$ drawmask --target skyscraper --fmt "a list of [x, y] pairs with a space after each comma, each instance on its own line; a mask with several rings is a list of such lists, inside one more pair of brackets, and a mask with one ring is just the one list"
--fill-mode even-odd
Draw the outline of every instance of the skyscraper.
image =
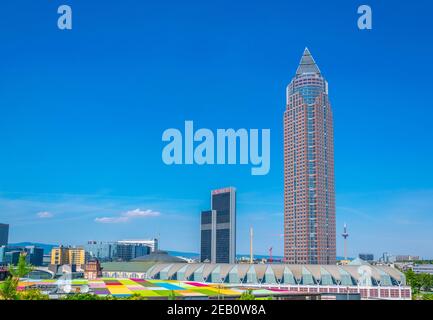
[[214, 263], [235, 263], [236, 249], [236, 200], [235, 189], [231, 187], [212, 191], [211, 194], [211, 210], [207, 211], [202, 211], [201, 216], [201, 241], [200, 260], [203, 262], [208, 261]]
[[200, 229], [201, 234], [201, 238], [200, 261], [202, 262], [215, 262], [215, 246], [214, 248], [215, 243], [214, 238], [215, 240], [215, 232], [216, 212], [211, 210], [206, 211], [202, 211], [201, 214], [201, 231]]
[[9, 225], [7, 224], [0, 223], [0, 246], [4, 246], [8, 245], [9, 227]]
[[297, 264], [334, 264], [336, 260], [336, 245], [334, 169], [333, 121], [331, 108], [328, 96], [328, 85], [308, 49], [306, 48], [302, 57], [295, 76], [287, 88], [286, 97], [286, 109], [284, 115], [284, 254], [286, 262]]

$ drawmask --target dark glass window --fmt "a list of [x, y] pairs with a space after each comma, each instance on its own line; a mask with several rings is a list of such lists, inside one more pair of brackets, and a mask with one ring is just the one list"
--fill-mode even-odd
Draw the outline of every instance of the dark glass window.
[[229, 258], [230, 238], [230, 234], [229, 229], [220, 229], [216, 231], [216, 263], [229, 263]]
[[202, 230], [201, 233], [201, 247], [200, 258], [201, 262], [207, 261], [205, 260], [211, 261], [211, 230]]

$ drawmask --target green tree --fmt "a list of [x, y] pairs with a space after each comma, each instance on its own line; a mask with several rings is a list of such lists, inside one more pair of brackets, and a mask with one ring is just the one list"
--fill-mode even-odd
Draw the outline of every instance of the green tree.
[[137, 293], [136, 293], [131, 296], [126, 299], [128, 300], [148, 300], [147, 298]]
[[413, 270], [408, 270], [405, 274], [407, 283], [410, 287], [411, 286], [413, 294], [416, 294], [420, 292], [422, 286], [421, 283], [419, 275], [414, 273]]
[[433, 294], [424, 294], [422, 297], [423, 300], [433, 300]]
[[34, 269], [33, 266], [27, 263], [25, 254], [20, 254], [19, 259], [17, 266], [15, 266], [9, 265], [9, 272], [12, 276], [12, 277], [20, 279], [26, 276]]
[[12, 277], [13, 276], [8, 276], [5, 280], [0, 286], [0, 299], [5, 300], [16, 300], [18, 297], [17, 290], [18, 284], [18, 280]]
[[48, 300], [49, 298], [49, 296], [41, 293], [39, 290], [31, 289], [32, 290], [27, 290], [22, 292], [18, 294], [18, 299], [21, 300]]
[[174, 291], [172, 290], [171, 289], [169, 296], [168, 295], [168, 300], [176, 300], [176, 295]]
[[423, 291], [427, 291], [429, 292], [433, 286], [433, 276], [429, 274], [420, 274], [419, 276], [419, 280], [421, 288]]
[[100, 297], [97, 295], [89, 293], [75, 293], [73, 294], [69, 294], [63, 297], [62, 299], [65, 300], [105, 300], [105, 298], [104, 297]]
[[17, 266], [9, 265], [8, 269], [9, 275], [3, 283], [0, 289], [0, 298], [7, 300], [15, 300], [20, 298], [20, 296], [17, 292], [17, 290], [20, 278], [22, 278], [30, 273], [34, 269], [31, 265], [27, 263], [25, 254], [21, 254], [18, 262]]
[[252, 294], [252, 290], [246, 290], [248, 291], [244, 291], [241, 295], [239, 299], [240, 300], [255, 300], [255, 297], [253, 293]]

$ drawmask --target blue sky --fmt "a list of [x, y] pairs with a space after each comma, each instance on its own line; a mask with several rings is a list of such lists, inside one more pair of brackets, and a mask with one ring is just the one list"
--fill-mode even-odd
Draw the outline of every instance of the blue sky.
[[[410, 5], [391, 1], [366, 1], [373, 9], [373, 31], [357, 30], [357, 7], [365, 2], [358, 1], [173, 1], [28, 1], [2, 1], [0, 11], [0, 222], [11, 223], [10, 241], [79, 244], [91, 239], [106, 240], [160, 236], [163, 249], [199, 251], [199, 211], [209, 208], [210, 189], [234, 185], [238, 191], [238, 253], [248, 253], [248, 228], [254, 226], [256, 253], [265, 253], [272, 245], [275, 254], [282, 254], [283, 200], [282, 116], [285, 106], [285, 88], [293, 76], [304, 48], [308, 46], [329, 84], [335, 124], [335, 164], [337, 203], [337, 230], [340, 235], [344, 221], [349, 225], [349, 254], [354, 255], [360, 252], [412, 254], [433, 258], [433, 134], [431, 130], [433, 73], [432, 57], [433, 3], [419, 0], [411, 1]], [[161, 160], [162, 132], [168, 128], [182, 128], [185, 120], [193, 120], [197, 128], [271, 128], [271, 172], [265, 176], [251, 176], [249, 166], [165, 166]], [[73, 12], [73, 31], [60, 31], [57, 27], [57, 6], [71, 4]], [[342, 256], [342, 242], [338, 235], [338, 254]]]

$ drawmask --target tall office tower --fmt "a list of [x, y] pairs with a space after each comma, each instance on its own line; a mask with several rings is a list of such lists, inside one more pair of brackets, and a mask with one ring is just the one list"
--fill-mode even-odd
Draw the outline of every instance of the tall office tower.
[[212, 246], [215, 242], [213, 240], [215, 232], [215, 227], [214, 222], [216, 222], [215, 215], [215, 211], [210, 210], [208, 211], [202, 211], [201, 214], [201, 239], [200, 262], [210, 262], [214, 261], [212, 258], [212, 253], [216, 250]]
[[334, 187], [334, 156], [332, 112], [328, 96], [328, 85], [310, 53], [306, 47], [295, 76], [287, 88], [287, 104], [284, 116], [284, 255], [286, 263], [301, 264], [336, 264], [335, 192]]
[[235, 188], [231, 187], [212, 191], [211, 194], [211, 210], [207, 211], [202, 211], [201, 216], [201, 243], [200, 258], [201, 262], [224, 263], [236, 263], [236, 201]]
[[4, 224], [0, 223], [0, 246], [4, 246], [8, 245], [9, 227], [9, 225], [8, 224]]

